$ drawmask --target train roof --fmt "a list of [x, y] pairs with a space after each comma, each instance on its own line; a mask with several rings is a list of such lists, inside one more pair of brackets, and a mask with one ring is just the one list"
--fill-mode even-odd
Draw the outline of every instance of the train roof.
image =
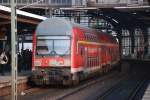
[[38, 35], [72, 35], [72, 29], [74, 26], [82, 28], [92, 30], [89, 28], [85, 27], [81, 25], [67, 20], [63, 18], [53, 17], [54, 18], [49, 18], [43, 21], [37, 26], [36, 33]]
[[73, 24], [70, 22], [64, 19], [55, 17], [56, 18], [50, 18], [43, 21], [37, 26], [36, 33], [38, 35], [71, 35], [72, 31]]
[[85, 27], [82, 26], [82, 25], [68, 21], [68, 20], [61, 18], [53, 17], [55, 18], [49, 18], [43, 21], [37, 26], [36, 33], [38, 35], [53, 35], [58, 36], [56, 35], [60, 36], [63, 35], [67, 35], [71, 36], [72, 34], [72, 28], [75, 27], [80, 27], [80, 29], [84, 29], [90, 31], [88, 32], [96, 31], [93, 33], [98, 33], [100, 37], [100, 40], [104, 40], [104, 42], [116, 42], [116, 40], [114, 40], [113, 36], [110, 35], [96, 30]]

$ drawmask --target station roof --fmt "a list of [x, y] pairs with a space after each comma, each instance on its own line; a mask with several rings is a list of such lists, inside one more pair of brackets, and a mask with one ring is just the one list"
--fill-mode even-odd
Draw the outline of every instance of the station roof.
[[[41, 21], [47, 19], [47, 17], [45, 17], [33, 14], [23, 11], [19, 10], [17, 10], [17, 21], [22, 23], [33, 24], [37, 24]], [[11, 8], [0, 5], [0, 26], [8, 24], [10, 24], [10, 20], [11, 18], [10, 13], [11, 15]]]
[[[118, 22], [119, 23], [122, 25], [131, 27], [130, 26], [130, 25], [135, 26], [141, 25], [146, 26], [150, 26], [150, 6], [148, 5], [144, 6], [117, 6], [105, 8], [100, 6], [94, 7], [96, 6], [84, 8], [80, 7], [82, 8], [60, 8], [60, 10], [67, 11], [84, 11], [84, 10], [88, 12], [88, 14], [92, 15], [94, 17], [104, 18], [105, 20], [110, 21], [118, 26]], [[130, 23], [131, 22], [133, 23]]]

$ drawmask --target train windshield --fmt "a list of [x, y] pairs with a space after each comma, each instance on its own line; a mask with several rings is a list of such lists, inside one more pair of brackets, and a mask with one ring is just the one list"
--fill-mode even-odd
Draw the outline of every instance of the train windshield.
[[41, 36], [37, 37], [37, 45], [36, 49], [37, 55], [48, 55], [52, 56], [59, 55], [69, 55], [70, 53], [70, 38], [66, 36]]

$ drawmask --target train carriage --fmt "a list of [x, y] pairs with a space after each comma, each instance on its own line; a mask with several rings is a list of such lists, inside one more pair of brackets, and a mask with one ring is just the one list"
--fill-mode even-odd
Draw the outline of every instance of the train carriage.
[[33, 60], [32, 68], [33, 72], [32, 81], [39, 85], [50, 84], [62, 84], [66, 85], [75, 84], [79, 83], [79, 81], [91, 76], [92, 75], [96, 73], [105, 72], [106, 72], [114, 67], [112, 66], [119, 64], [120, 61], [119, 46], [115, 38], [112, 36], [102, 32], [96, 31], [96, 30], [84, 27], [78, 24], [73, 23], [61, 18], [49, 18], [38, 25], [36, 30], [34, 34], [33, 43], [33, 56], [32, 60]]

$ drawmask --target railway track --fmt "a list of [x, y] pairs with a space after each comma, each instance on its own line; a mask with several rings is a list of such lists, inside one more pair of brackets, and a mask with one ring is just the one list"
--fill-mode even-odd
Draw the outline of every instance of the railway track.
[[[45, 88], [37, 88], [25, 91], [25, 95], [23, 96], [20, 95], [19, 97], [20, 99], [18, 100], [25, 100], [30, 99], [35, 100], [70, 100], [70, 98], [72, 98], [76, 97], [79, 99], [71, 99], [74, 100], [112, 100], [113, 97], [113, 100], [141, 100], [136, 97], [139, 96], [139, 89], [141, 92], [141, 90], [146, 83], [147, 81], [145, 75], [137, 75], [140, 73], [135, 72], [131, 74], [128, 74], [132, 72], [125, 73], [119, 73], [114, 71], [106, 75], [102, 76], [99, 78], [92, 79], [85, 81], [81, 82], [78, 86], [66, 88], [67, 87], [62, 88], [58, 87], [54, 88], [55, 87]], [[84, 92], [87, 95], [83, 98], [82, 96], [81, 99], [79, 95], [79, 97], [77, 96]], [[89, 95], [86, 90], [89, 90], [93, 92], [93, 94], [92, 93]], [[107, 83], [113, 84], [108, 87]], [[103, 87], [98, 89], [96, 89], [95, 86], [99, 87]], [[115, 84], [111, 81], [113, 80], [116, 81]], [[104, 89], [104, 87], [107, 87], [107, 89]], [[93, 88], [93, 90], [90, 90], [90, 88]], [[3, 99], [6, 100], [11, 100], [9, 99]], [[92, 95], [94, 94], [98, 94], [96, 95]]]
[[[117, 76], [117, 75], [118, 79], [120, 78], [121, 80], [123, 76], [124, 78], [128, 76], [127, 74], [120, 74], [120, 75], [118, 73], [115, 73], [115, 74], [111, 75], [109, 77], [107, 76], [107, 77], [104, 77], [93, 81], [86, 84], [85, 84], [71, 91], [69, 91], [68, 93], [66, 93], [56, 98], [55, 98], [56, 100], [65, 100], [67, 98], [81, 91], [84, 91], [84, 89], [85, 89], [95, 84], [98, 84], [98, 83], [103, 83], [105, 80], [108, 80]], [[67, 99], [67, 100], [69, 100]], [[120, 80], [119, 80], [120, 81]]]
[[[32, 88], [28, 90], [23, 91], [24, 93], [24, 95], [20, 95], [18, 96], [19, 100], [25, 100], [30, 99], [34, 100], [35, 97], [36, 99], [37, 100], [50, 100], [48, 99], [53, 100], [57, 100], [62, 99], [72, 94], [76, 93], [76, 92], [88, 87], [94, 85], [92, 84], [96, 84], [98, 82], [103, 82], [104, 80], [108, 80], [113, 77], [117, 76], [118, 74], [122, 74], [116, 71], [113, 71], [109, 73], [101, 76], [97, 76], [97, 77], [86, 80], [81, 82], [78, 86], [70, 87], [59, 87], [61, 86], [57, 87], [58, 86], [54, 87], [38, 87]], [[6, 96], [5, 95], [4, 99], [0, 98], [3, 100], [10, 100], [11, 95], [10, 97], [10, 95]]]
[[139, 100], [141, 99], [136, 97], [140, 95], [139, 93], [139, 89], [140, 90], [144, 87], [147, 82], [147, 78], [145, 77], [146, 75], [141, 76], [137, 76], [137, 74], [133, 75], [127, 79], [123, 81], [121, 81], [117, 84], [105, 92], [96, 99], [97, 100], [112, 100], [113, 97], [113, 100]]
[[[103, 89], [102, 91], [102, 88], [97, 89], [97, 90], [95, 89], [96, 92], [93, 92], [89, 97], [89, 93], [86, 98], [79, 95], [82, 94], [84, 92], [86, 92], [86, 90], [83, 90], [91, 86], [92, 85], [97, 84], [101, 85], [99, 83], [104, 81], [105, 80], [100, 80], [94, 83], [78, 89], [72, 91], [56, 99], [59, 100], [68, 100], [72, 98], [74, 98], [78, 96], [81, 97], [79, 96], [83, 97], [78, 100], [141, 100], [142, 95], [143, 95], [141, 91], [145, 86], [146, 88], [147, 81], [147, 77], [144, 76], [148, 76], [148, 75], [144, 73], [134, 72], [135, 73], [130, 72], [131, 74], [119, 76], [118, 75], [115, 77], [120, 77], [120, 80], [115, 83], [117, 84], [114, 84], [108, 89], [104, 91]], [[94, 94], [99, 94], [97, 95], [92, 95]]]

